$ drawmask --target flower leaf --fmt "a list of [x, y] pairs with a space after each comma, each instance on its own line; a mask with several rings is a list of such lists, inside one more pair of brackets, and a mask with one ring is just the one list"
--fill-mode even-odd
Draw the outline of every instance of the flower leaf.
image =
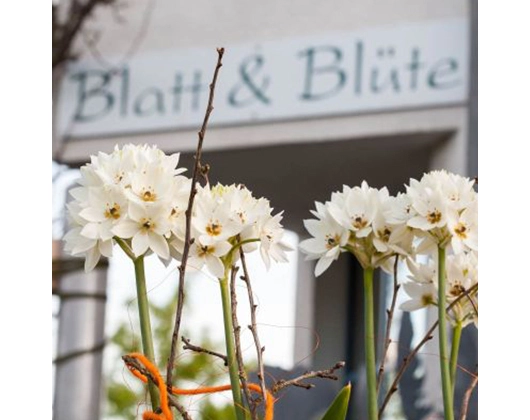
[[346, 418], [351, 391], [351, 385], [349, 382], [338, 394], [326, 412], [322, 419], [323, 420], [345, 420]]

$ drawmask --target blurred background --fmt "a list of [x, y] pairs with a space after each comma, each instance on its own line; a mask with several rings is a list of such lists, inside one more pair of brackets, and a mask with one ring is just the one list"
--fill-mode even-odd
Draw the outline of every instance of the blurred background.
[[[181, 152], [181, 166], [192, 168], [193, 155], [208, 96], [208, 87], [217, 58], [215, 47], [226, 48], [202, 160], [211, 166], [211, 182], [243, 183], [258, 196], [268, 197], [276, 211], [285, 210], [284, 221], [292, 247], [307, 236], [303, 227], [315, 200], [324, 201], [344, 184], [355, 185], [365, 179], [373, 187], [388, 186], [392, 193], [404, 190], [403, 184], [429, 170], [442, 168], [471, 177], [477, 176], [477, 2], [452, 0], [353, 1], [339, 0], [332, 2], [291, 1], [245, 2], [236, 0], [183, 2], [164, 0], [61, 0], [53, 2], [53, 284], [52, 288], [54, 420], [138, 419], [144, 395], [141, 387], [124, 369], [119, 355], [140, 348], [132, 265], [120, 251], [90, 274], [84, 274], [81, 262], [62, 253], [61, 238], [67, 228], [65, 213], [68, 189], [74, 185], [80, 167], [99, 151], [111, 152], [115, 144], [138, 143], [156, 144], [167, 153]], [[293, 388], [282, 394], [277, 406], [277, 420], [316, 419], [342, 385], [351, 380], [353, 389], [349, 420], [365, 418], [364, 360], [362, 334], [362, 271], [355, 261], [344, 255], [316, 280], [313, 274], [314, 266], [294, 251], [288, 264], [275, 265], [268, 273], [258, 258], [251, 258], [251, 272], [259, 305], [258, 325], [270, 381], [309, 370], [327, 368], [340, 359], [346, 362], [339, 383], [321, 380], [313, 390]], [[409, 369], [385, 414], [386, 419], [440, 419], [442, 408], [436, 338], [427, 343]], [[223, 346], [217, 282], [207, 272], [190, 275], [183, 329], [192, 342], [221, 350]], [[148, 289], [153, 311], [160, 361], [167, 358], [178, 278], [175, 266], [165, 267], [155, 259], [147, 261]], [[396, 316], [386, 373], [388, 386], [399, 363], [437, 317], [427, 310]], [[184, 351], [179, 356], [178, 379], [180, 384], [226, 383], [226, 367], [214, 360]], [[471, 325], [463, 333], [455, 402], [457, 408], [477, 364], [477, 330]], [[212, 398], [196, 397], [185, 401], [191, 415], [198, 419], [230, 419], [229, 394]], [[379, 353], [382, 349], [387, 306], [392, 294], [392, 279], [382, 275], [378, 284]], [[250, 331], [243, 334], [244, 356], [251, 369], [256, 364]], [[477, 390], [469, 407], [469, 419], [477, 418]], [[241, 305], [241, 325], [247, 325], [249, 312]], [[400, 267], [399, 277], [406, 279], [406, 268]]]

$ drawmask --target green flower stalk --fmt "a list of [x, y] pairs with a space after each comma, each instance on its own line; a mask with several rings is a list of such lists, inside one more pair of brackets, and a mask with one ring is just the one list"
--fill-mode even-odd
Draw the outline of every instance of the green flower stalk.
[[442, 381], [442, 388], [444, 407], [444, 416], [445, 420], [454, 420], [453, 405], [453, 389], [449, 365], [449, 359], [447, 351], [446, 293], [445, 289], [446, 283], [446, 269], [445, 271], [446, 249], [442, 246], [438, 246], [438, 294], [439, 342], [440, 366]]
[[225, 270], [224, 277], [219, 279], [222, 301], [224, 328], [227, 356], [227, 360], [232, 392], [234, 402], [236, 417], [239, 420], [246, 420], [248, 417], [248, 412], [244, 405], [242, 396], [237, 362], [235, 348], [235, 342], [231, 309], [231, 301], [229, 289], [229, 280], [232, 263], [232, 254], [230, 253], [224, 260]]
[[[140, 256], [134, 260], [138, 304], [142, 342], [143, 351], [146, 357], [155, 364], [155, 356], [149, 310], [149, 304], [147, 296], [144, 263], [144, 257]], [[149, 392], [153, 409], [159, 408], [160, 404], [158, 392], [154, 384], [149, 381], [148, 386]]]
[[463, 326], [461, 321], [457, 321], [456, 325], [454, 327], [453, 332], [451, 352], [450, 365], [450, 371], [453, 394], [454, 397], [454, 391], [456, 382], [456, 378], [457, 362], [460, 344], [460, 342]]
[[378, 415], [376, 381], [375, 339], [374, 322], [374, 313], [373, 280], [374, 268], [367, 268], [363, 270], [364, 284], [364, 317], [365, 339], [365, 355], [366, 373], [368, 397], [368, 414], [369, 420], [378, 420]]

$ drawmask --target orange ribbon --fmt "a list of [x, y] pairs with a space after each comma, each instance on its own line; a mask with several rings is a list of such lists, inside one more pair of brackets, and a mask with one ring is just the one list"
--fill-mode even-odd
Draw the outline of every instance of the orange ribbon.
[[[143, 420], [174, 420], [169, 405], [167, 387], [157, 368], [143, 354], [137, 353], [131, 353], [128, 356], [137, 360], [142, 363], [148, 372], [152, 375], [154, 380], [160, 391], [161, 406], [162, 414], [157, 414], [151, 411], [144, 412], [143, 416]], [[192, 389], [184, 389], [171, 387], [170, 393], [174, 395], [195, 395], [221, 392], [231, 390], [231, 385], [220, 385], [222, 386], [203, 387]], [[274, 396], [267, 390], [265, 390], [266, 395], [265, 404], [265, 420], [273, 420], [274, 406]], [[126, 365], [133, 375], [146, 384], [148, 380], [147, 377], [141, 373], [133, 366], [126, 364]], [[247, 387], [252, 391], [258, 393], [262, 392], [261, 386], [250, 382]]]

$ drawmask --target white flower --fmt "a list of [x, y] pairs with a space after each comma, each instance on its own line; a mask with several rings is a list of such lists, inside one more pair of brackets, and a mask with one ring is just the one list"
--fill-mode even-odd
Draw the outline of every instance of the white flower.
[[132, 250], [137, 257], [143, 255], [149, 248], [163, 259], [169, 258], [169, 247], [166, 237], [170, 232], [170, 227], [167, 219], [165, 207], [156, 205], [142, 205], [132, 201], [129, 205], [129, 219], [124, 220], [113, 228], [113, 233], [119, 237], [127, 239], [132, 237]]
[[307, 230], [313, 237], [302, 241], [299, 245], [301, 251], [307, 254], [306, 260], [310, 260], [319, 259], [315, 268], [315, 276], [321, 275], [330, 265], [334, 260], [338, 259], [343, 247], [347, 244], [350, 233], [333, 218], [323, 203], [315, 202], [316, 210], [312, 212], [318, 219], [312, 219], [304, 220], [304, 225]]
[[427, 261], [423, 263], [419, 263], [411, 259], [407, 259], [407, 266], [410, 272], [409, 279], [419, 283], [432, 283], [437, 281], [437, 264], [435, 256], [431, 256]]
[[226, 241], [240, 233], [242, 226], [237, 215], [232, 212], [230, 208], [230, 203], [222, 198], [217, 196], [217, 191], [214, 189], [213, 191], [203, 187], [197, 194], [195, 210], [193, 220], [193, 226], [199, 239], [202, 244], [214, 244], [215, 242]]
[[[445, 290], [447, 306], [451, 305], [451, 309], [448, 313], [448, 318], [453, 325], [459, 323], [465, 326], [472, 322], [478, 324], [478, 289], [472, 289], [478, 282], [478, 255], [474, 252], [446, 256], [446, 267]], [[407, 277], [412, 281], [404, 284], [404, 289], [410, 299], [402, 305], [401, 309], [409, 311], [415, 310], [430, 304], [438, 305], [438, 268], [435, 253], [424, 263], [408, 261], [408, 267], [411, 274]], [[465, 291], [467, 296], [461, 297]]]
[[282, 217], [282, 213], [278, 213], [276, 216], [266, 215], [261, 217], [258, 223], [258, 227], [260, 243], [260, 254], [268, 270], [270, 267], [270, 261], [271, 259], [277, 262], [288, 262], [286, 252], [293, 249], [283, 241], [284, 230], [281, 224]]
[[140, 203], [159, 203], [167, 201], [170, 199], [170, 193], [174, 181], [174, 177], [168, 174], [162, 167], [155, 163], [152, 163], [138, 172], [134, 172], [130, 174], [130, 188], [127, 188], [126, 191], [130, 199]]
[[225, 273], [225, 268], [221, 258], [227, 255], [232, 248], [232, 245], [226, 241], [219, 241], [214, 244], [204, 244], [199, 241], [201, 240], [195, 240], [190, 249], [189, 266], [197, 270], [199, 270], [205, 265], [212, 274], [218, 278], [223, 278]]
[[410, 184], [407, 188], [407, 193], [411, 200], [411, 204], [415, 214], [408, 220], [407, 224], [411, 227], [425, 231], [428, 231], [432, 229], [445, 227], [447, 223], [447, 218], [449, 210], [447, 205], [447, 201], [440, 190], [431, 188], [423, 185], [415, 180], [411, 180]]
[[[407, 193], [411, 202], [411, 218], [406, 222], [409, 226], [428, 235], [430, 240], [434, 241], [434, 245], [445, 247], [450, 240], [458, 253], [466, 249], [477, 249], [476, 222], [476, 211], [469, 210], [475, 208], [478, 196], [473, 187], [474, 181], [446, 171], [433, 171], [424, 175], [420, 181], [412, 179], [407, 187]], [[421, 245], [427, 249], [426, 245], [430, 245], [428, 240]]]
[[85, 207], [79, 212], [79, 216], [86, 220], [87, 222], [82, 231], [82, 235], [88, 238], [94, 239], [109, 240], [113, 237], [112, 229], [117, 223], [125, 218], [127, 214], [127, 201], [120, 189], [109, 187], [92, 187], [88, 189], [88, 199]]
[[434, 170], [424, 175], [420, 182], [427, 187], [435, 190], [439, 190], [446, 199], [448, 203], [448, 206], [457, 211], [460, 211], [466, 208], [476, 197], [476, 193], [473, 188], [475, 181], [457, 174], [447, 172], [446, 170]]
[[449, 230], [452, 235], [451, 245], [455, 253], [461, 253], [467, 250], [478, 251], [478, 198], [470, 203], [469, 207], [465, 208], [460, 215], [454, 213], [449, 219], [448, 224]]
[[85, 167], [86, 171], [91, 170], [99, 177], [101, 183], [108, 186], [113, 185], [124, 187], [130, 185], [130, 176], [135, 170], [135, 156], [138, 152], [135, 146], [127, 145], [121, 150], [116, 145], [113, 153], [109, 154], [101, 152], [96, 156], [91, 156], [91, 165]]
[[185, 215], [188, 205], [191, 186], [191, 180], [184, 177], [178, 177], [178, 180], [175, 181], [169, 194], [168, 207], [168, 220], [172, 233], [180, 240], [184, 240], [185, 234]]
[[356, 237], [360, 238], [368, 236], [372, 230], [372, 223], [377, 213], [378, 207], [378, 203], [388, 197], [388, 190], [385, 188], [379, 190], [369, 187], [366, 181], [362, 181], [361, 187], [345, 188], [342, 195], [338, 194], [335, 195], [335, 201], [329, 202], [329, 212], [336, 220], [340, 224], [345, 228], [354, 232]]
[[67, 205], [68, 213], [70, 221], [73, 227], [64, 235], [65, 247], [65, 251], [70, 254], [76, 256], [85, 256], [85, 272], [91, 271], [98, 263], [101, 256], [112, 257], [112, 241], [88, 238], [81, 233], [87, 222], [79, 216], [81, 207], [79, 203], [75, 201]]
[[414, 311], [431, 305], [435, 305], [437, 301], [437, 290], [435, 286], [432, 282], [427, 283], [407, 282], [403, 284], [405, 291], [410, 299], [400, 305], [400, 309], [407, 311]]

